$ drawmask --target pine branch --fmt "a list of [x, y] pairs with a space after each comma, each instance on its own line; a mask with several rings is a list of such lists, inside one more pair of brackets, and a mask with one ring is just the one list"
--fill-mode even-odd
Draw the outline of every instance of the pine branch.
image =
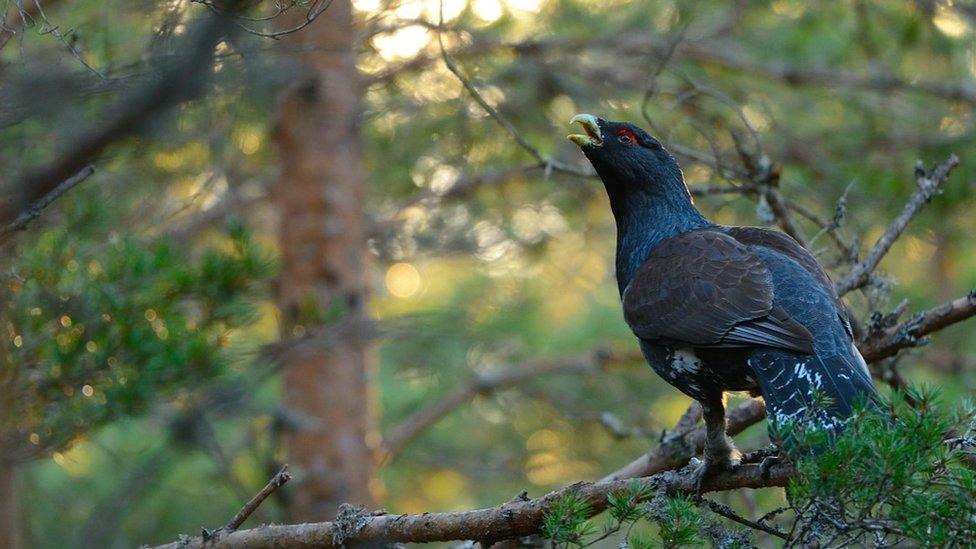
[[[324, 548], [369, 543], [420, 543], [478, 539], [485, 547], [496, 541], [533, 535], [541, 531], [544, 515], [560, 497], [570, 493], [589, 504], [591, 513], [595, 515], [607, 508], [609, 494], [632, 488], [632, 480], [614, 480], [591, 483], [577, 483], [537, 498], [517, 498], [496, 507], [460, 512], [409, 514], [400, 515], [374, 514], [364, 510], [341, 513], [338, 521], [292, 525], [272, 525], [234, 532], [212, 541], [197, 537], [161, 546], [157, 549], [184, 549], [234, 547], [315, 547]], [[765, 472], [757, 465], [742, 466], [731, 472], [717, 476], [705, 483], [704, 493], [744, 488], [784, 487], [792, 472], [792, 466], [778, 463]], [[691, 467], [680, 471], [670, 471], [638, 480], [645, 492], [653, 495], [660, 489], [673, 494], [695, 492], [695, 480]]]

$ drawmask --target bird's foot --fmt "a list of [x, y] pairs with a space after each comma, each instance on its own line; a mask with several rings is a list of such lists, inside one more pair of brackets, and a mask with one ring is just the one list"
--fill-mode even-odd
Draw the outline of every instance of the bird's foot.
[[779, 457], [781, 452], [779, 447], [774, 444], [771, 444], [753, 451], [742, 454], [741, 461], [742, 464], [759, 464], [768, 457], [772, 456]]
[[763, 458], [759, 466], [760, 471], [762, 479], [768, 479], [770, 474], [770, 469], [775, 465], [783, 462], [783, 457], [776, 455], [770, 455]]
[[706, 457], [703, 461], [697, 458], [692, 458], [690, 463], [695, 469], [693, 473], [694, 483], [694, 493], [698, 498], [704, 493], [705, 487], [708, 481], [721, 474], [734, 471], [740, 464], [739, 456], [731, 457], [727, 457], [720, 459]]

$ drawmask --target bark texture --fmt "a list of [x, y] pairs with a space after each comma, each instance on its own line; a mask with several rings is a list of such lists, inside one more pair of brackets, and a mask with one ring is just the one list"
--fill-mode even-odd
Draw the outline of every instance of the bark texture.
[[[457, 512], [392, 515], [371, 513], [346, 507], [337, 521], [292, 525], [273, 525], [238, 531], [213, 541], [194, 538], [156, 548], [161, 549], [227, 548], [244, 547], [255, 549], [286, 547], [290, 548], [377, 547], [393, 543], [422, 543], [467, 540], [476, 540], [484, 547], [491, 547], [495, 542], [539, 533], [546, 513], [560, 497], [569, 492], [589, 504], [591, 517], [607, 508], [609, 495], [632, 487], [631, 479], [595, 482], [581, 482], [537, 498], [519, 496], [497, 507]], [[790, 464], [772, 465], [764, 474], [762, 466], [746, 465], [708, 480], [703, 487], [704, 492], [744, 488], [783, 487], [787, 485], [792, 471]], [[683, 471], [670, 471], [636, 481], [653, 494], [659, 489], [671, 494], [678, 493], [690, 494], [696, 490], [694, 474], [690, 468]]]
[[[330, 322], [355, 319], [366, 315], [366, 253], [363, 215], [364, 175], [357, 121], [360, 106], [354, 40], [352, 7], [349, 0], [336, 0], [314, 24], [284, 40], [287, 54], [299, 67], [301, 76], [296, 84], [282, 93], [276, 135], [280, 153], [281, 173], [275, 194], [281, 216], [280, 238], [282, 266], [278, 299], [282, 315], [284, 337], [302, 336]], [[370, 424], [369, 374], [371, 359], [367, 338], [353, 336], [327, 344], [297, 346], [283, 356], [285, 404], [292, 428], [287, 437], [288, 461], [296, 473], [289, 499], [290, 518], [297, 521], [320, 521], [333, 518], [342, 502], [371, 506], [369, 487], [372, 459], [366, 440]]]

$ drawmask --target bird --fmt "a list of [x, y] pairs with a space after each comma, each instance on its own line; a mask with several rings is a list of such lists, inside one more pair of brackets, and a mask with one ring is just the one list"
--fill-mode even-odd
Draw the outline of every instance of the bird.
[[864, 360], [857, 349], [847, 311], [825, 270], [808, 250], [787, 234], [762, 227], [724, 226], [712, 222], [696, 208], [677, 161], [659, 141], [633, 123], [608, 121], [586, 113], [571, 118], [585, 133], [567, 136], [580, 148], [603, 182], [616, 225], [616, 277], [625, 321], [638, 339], [642, 355], [658, 375], [701, 405], [706, 431], [704, 455], [695, 472], [698, 491], [709, 478], [738, 466], [741, 458], [726, 430], [725, 406], [727, 393], [743, 391], [765, 399], [771, 435], [799, 422], [827, 432], [829, 440], [841, 432], [861, 401], [873, 401], [877, 394]]

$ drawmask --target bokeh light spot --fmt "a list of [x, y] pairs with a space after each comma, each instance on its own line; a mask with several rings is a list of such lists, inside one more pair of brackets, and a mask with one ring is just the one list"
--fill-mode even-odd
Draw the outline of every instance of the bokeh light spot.
[[411, 264], [402, 262], [391, 265], [386, 274], [385, 281], [388, 291], [394, 296], [400, 298], [408, 298], [413, 296], [420, 290], [422, 282], [421, 276], [418, 270]]

